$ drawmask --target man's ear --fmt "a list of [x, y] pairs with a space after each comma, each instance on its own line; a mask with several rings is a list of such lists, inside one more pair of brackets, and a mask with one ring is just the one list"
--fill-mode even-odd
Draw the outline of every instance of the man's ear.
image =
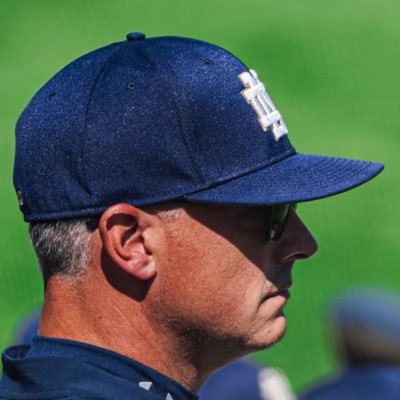
[[157, 270], [153, 256], [147, 247], [145, 241], [144, 234], [146, 230], [151, 228], [155, 217], [131, 205], [121, 203], [113, 205], [106, 210], [101, 217], [99, 223], [99, 231], [105, 250], [114, 263], [129, 274], [141, 280], [148, 280], [156, 276]]

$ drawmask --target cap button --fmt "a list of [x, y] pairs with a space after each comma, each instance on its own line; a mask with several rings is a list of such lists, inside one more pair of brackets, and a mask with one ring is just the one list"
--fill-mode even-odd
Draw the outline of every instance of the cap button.
[[142, 40], [145, 39], [145, 34], [144, 34], [140, 32], [135, 32], [131, 33], [128, 33], [126, 36], [127, 40], [130, 41]]

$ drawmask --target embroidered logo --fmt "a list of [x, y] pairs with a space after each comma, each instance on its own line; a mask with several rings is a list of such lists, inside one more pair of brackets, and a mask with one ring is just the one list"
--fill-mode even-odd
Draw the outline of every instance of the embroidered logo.
[[267, 131], [271, 126], [275, 140], [278, 141], [282, 136], [287, 135], [288, 130], [280, 114], [268, 94], [262, 82], [259, 81], [257, 74], [253, 69], [240, 74], [238, 76], [245, 87], [241, 92], [246, 101], [253, 107], [257, 114], [259, 123], [264, 131]]

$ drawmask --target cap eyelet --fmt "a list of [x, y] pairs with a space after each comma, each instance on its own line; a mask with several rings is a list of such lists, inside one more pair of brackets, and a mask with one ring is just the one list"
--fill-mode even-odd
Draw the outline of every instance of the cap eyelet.
[[48, 97], [50, 100], [56, 96], [56, 92], [54, 91], [50, 93]]
[[208, 59], [206, 59], [205, 58], [204, 63], [208, 65], [213, 65], [214, 64], [212, 60]]
[[132, 90], [136, 87], [135, 86], [133, 82], [129, 82], [126, 87], [127, 87], [128, 90]]

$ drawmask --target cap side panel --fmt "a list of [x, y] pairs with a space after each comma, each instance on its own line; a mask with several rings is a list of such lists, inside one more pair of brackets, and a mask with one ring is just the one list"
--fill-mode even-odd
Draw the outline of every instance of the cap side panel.
[[184, 89], [181, 86], [180, 79], [181, 77], [175, 72], [174, 63], [170, 60], [179, 58], [180, 48], [172, 45], [172, 43], [166, 43], [172, 56], [167, 58], [165, 61], [165, 66], [168, 72], [168, 77], [163, 80], [164, 86], [169, 90], [171, 100], [176, 110], [176, 122], [178, 126], [178, 132], [190, 158], [192, 163], [192, 170], [195, 175], [195, 179], [200, 184], [204, 183], [205, 181], [201, 173], [201, 166], [197, 162], [196, 155], [199, 151], [199, 148], [197, 138], [190, 133], [193, 131], [193, 125], [192, 121], [193, 117], [192, 113], [187, 108], [187, 96]]
[[[81, 159], [85, 161], [85, 156], [87, 149], [90, 145], [90, 139], [88, 136], [88, 119], [87, 117], [89, 113], [91, 105], [93, 94], [95, 90], [96, 86], [107, 69], [112, 59], [118, 51], [120, 51], [124, 41], [117, 46], [115, 47], [113, 53], [112, 51], [104, 61], [104, 63], [98, 72], [93, 82], [88, 99], [85, 112], [84, 127], [83, 132], [82, 147], [81, 145], [82, 150]], [[82, 166], [83, 173], [82, 174], [82, 185], [89, 196], [93, 195], [90, 182], [88, 182], [88, 178], [87, 163], [83, 161]]]
[[45, 210], [50, 211], [58, 207], [64, 208], [76, 203], [82, 204], [88, 195], [82, 186], [80, 137], [82, 137], [88, 96], [91, 90], [93, 81], [88, 76], [95, 77], [103, 62], [118, 44], [114, 44], [92, 52], [89, 60], [84, 56], [77, 59], [64, 68], [48, 81], [34, 96], [21, 115], [16, 126], [16, 144], [14, 168], [14, 185], [21, 194], [21, 209], [26, 213], [35, 213]]
[[166, 198], [170, 192], [184, 192], [195, 189], [199, 183], [191, 159], [181, 135], [180, 113], [176, 106], [175, 97], [170, 91], [173, 81], [169, 68], [163, 60], [168, 59], [171, 55], [169, 50], [153, 41], [150, 46], [142, 41], [129, 42], [113, 57], [112, 66], [105, 70], [93, 93], [91, 107], [88, 113], [88, 126], [90, 141], [86, 148], [87, 172], [93, 195], [90, 206], [111, 204], [119, 199], [135, 199], [139, 204], [155, 198]]

